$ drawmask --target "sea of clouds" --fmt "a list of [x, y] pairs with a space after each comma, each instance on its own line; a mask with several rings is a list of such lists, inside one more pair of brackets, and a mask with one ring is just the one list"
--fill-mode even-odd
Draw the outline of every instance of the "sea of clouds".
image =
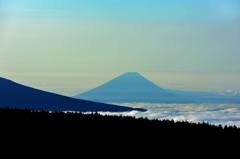
[[221, 124], [223, 126], [228, 125], [235, 125], [240, 128], [240, 104], [168, 104], [148, 103], [109, 103], [112, 104], [137, 108], [144, 108], [148, 110], [145, 112], [134, 111], [126, 112], [112, 113], [114, 112], [99, 112], [100, 114], [105, 115], [117, 115], [130, 116], [134, 116], [137, 118], [142, 117], [150, 119], [168, 119], [176, 121], [187, 121], [197, 123], [207, 122], [210, 124], [217, 125]]

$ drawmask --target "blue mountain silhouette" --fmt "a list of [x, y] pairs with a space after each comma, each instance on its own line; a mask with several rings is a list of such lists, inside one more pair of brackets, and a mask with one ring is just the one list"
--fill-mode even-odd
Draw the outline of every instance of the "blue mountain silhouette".
[[183, 97], [175, 95], [156, 85], [139, 74], [140, 73], [134, 72], [127, 72], [123, 74], [98, 87], [83, 93], [77, 95], [73, 97], [75, 98], [95, 101], [108, 102], [135, 102], [164, 103], [193, 103], [195, 102], [189, 99], [186, 99]]
[[211, 92], [197, 91], [191, 91], [177, 90], [173, 90], [167, 89], [167, 91], [175, 95], [180, 96], [185, 98], [194, 100], [195, 101], [201, 103], [207, 103], [224, 104], [239, 104], [240, 102], [240, 96], [230, 95], [224, 95]]
[[0, 107], [18, 108], [21, 109], [26, 108], [38, 110], [42, 109], [50, 111], [54, 111], [58, 110], [67, 111], [108, 111], [113, 112], [128, 111], [135, 110], [144, 111], [146, 110], [142, 109], [120, 106], [113, 105], [101, 103], [89, 101], [77, 99], [72, 98], [52, 93], [36, 89], [16, 83], [12, 81], [2, 78], [0, 78]]

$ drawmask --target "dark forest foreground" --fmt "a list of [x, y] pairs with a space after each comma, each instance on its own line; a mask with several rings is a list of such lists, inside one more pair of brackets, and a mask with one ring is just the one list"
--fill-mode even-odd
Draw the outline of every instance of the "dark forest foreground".
[[235, 126], [217, 126], [206, 123], [175, 122], [172, 120], [150, 120], [146, 118], [141, 118], [118, 116], [101, 115], [97, 112], [89, 114], [79, 113], [65, 113], [60, 111], [50, 113], [43, 110], [37, 111], [26, 109], [22, 110], [5, 108], [0, 108], [0, 119], [2, 143], [5, 147], [14, 148], [12, 147], [23, 148], [23, 143], [29, 151], [31, 149], [38, 150], [47, 148], [49, 149], [58, 148], [58, 151], [64, 151], [70, 148], [73, 152], [77, 149], [79, 153], [88, 149], [95, 151], [107, 152], [109, 151], [122, 153], [125, 151], [134, 152], [137, 148], [136, 155], [145, 152], [152, 152], [157, 153], [163, 147], [166, 149], [184, 148], [188, 149], [192, 149], [203, 146], [202, 148], [212, 147], [211, 149], [219, 146], [224, 149], [231, 147], [231, 143], [238, 144], [240, 136], [240, 129]]

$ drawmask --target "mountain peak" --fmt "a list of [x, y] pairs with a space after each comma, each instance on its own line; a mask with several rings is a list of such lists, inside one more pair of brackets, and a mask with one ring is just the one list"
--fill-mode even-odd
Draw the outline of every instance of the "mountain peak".
[[121, 75], [119, 76], [142, 76], [137, 72], [126, 72]]
[[129, 74], [134, 75], [141, 75], [137, 72], [126, 72], [122, 75], [131, 75]]
[[93, 89], [78, 95], [74, 96], [74, 98], [89, 100], [105, 102], [160, 102], [169, 103], [182, 102], [182, 100], [176, 99], [176, 97], [172, 94], [153, 83], [141, 75], [137, 72], [126, 72], [121, 75], [109, 81], [104, 84], [97, 87]]

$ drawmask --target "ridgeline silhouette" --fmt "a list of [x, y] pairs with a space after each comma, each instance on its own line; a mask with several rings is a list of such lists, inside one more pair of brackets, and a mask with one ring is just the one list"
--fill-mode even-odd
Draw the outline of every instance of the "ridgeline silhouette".
[[25, 86], [14, 82], [3, 78], [0, 78], [0, 106], [2, 107], [6, 107], [24, 109], [22, 108], [36, 109], [40, 110], [42, 109], [50, 111], [62, 110], [63, 111], [84, 111], [82, 112], [89, 111], [103, 111], [118, 112], [136, 110], [141, 111], [145, 111], [145, 109], [135, 108], [120, 106], [113, 105], [101, 103], [89, 101], [77, 99], [72, 98], [61, 95], [56, 94], [40, 90]]

